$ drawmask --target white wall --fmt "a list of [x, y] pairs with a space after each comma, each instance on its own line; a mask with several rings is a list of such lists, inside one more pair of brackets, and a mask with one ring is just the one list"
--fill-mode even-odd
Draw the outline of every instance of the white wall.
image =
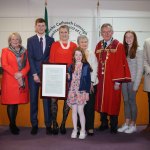
[[[114, 37], [122, 41], [123, 35], [126, 30], [133, 30], [137, 33], [139, 44], [143, 48], [143, 43], [146, 38], [150, 37], [150, 0], [104, 0], [100, 1], [100, 8], [97, 15], [97, 0], [48, 0], [48, 6], [49, 24], [49, 28], [55, 26], [56, 30], [60, 25], [55, 25], [63, 21], [66, 22], [72, 22], [82, 27], [87, 33], [88, 38], [89, 37], [90, 41], [89, 45], [89, 49], [93, 50], [98, 39], [98, 29], [100, 24], [107, 22], [111, 23], [113, 25], [115, 33], [114, 32]], [[8, 35], [12, 32], [16, 31], [20, 33], [23, 39], [23, 44], [26, 48], [26, 41], [28, 37], [34, 35], [34, 22], [37, 17], [44, 17], [44, 0], [0, 0], [0, 49], [7, 46]], [[71, 30], [70, 37], [71, 40], [76, 41], [76, 37], [79, 35], [78, 28], [75, 30]], [[58, 39], [58, 35], [57, 33], [53, 35], [57, 41]], [[51, 29], [50, 35], [53, 31]]]

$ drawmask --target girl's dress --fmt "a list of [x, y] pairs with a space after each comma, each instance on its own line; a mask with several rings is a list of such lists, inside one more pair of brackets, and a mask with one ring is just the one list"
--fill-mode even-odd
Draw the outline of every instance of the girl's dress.
[[82, 64], [76, 64], [75, 69], [75, 70], [72, 75], [72, 79], [68, 94], [67, 104], [71, 107], [71, 105], [77, 104], [78, 105], [86, 104], [86, 101], [90, 100], [89, 99], [89, 93], [88, 93], [85, 91], [79, 91], [80, 81], [82, 69], [82, 65], [84, 64], [80, 63]]

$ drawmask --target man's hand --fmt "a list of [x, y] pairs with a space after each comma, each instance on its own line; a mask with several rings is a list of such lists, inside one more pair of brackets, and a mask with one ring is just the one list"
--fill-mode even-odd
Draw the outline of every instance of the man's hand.
[[35, 75], [34, 73], [33, 78], [36, 83], [40, 83], [40, 79], [38, 75], [36, 73]]
[[120, 88], [120, 83], [116, 82], [115, 82], [114, 86], [114, 90], [119, 90]]

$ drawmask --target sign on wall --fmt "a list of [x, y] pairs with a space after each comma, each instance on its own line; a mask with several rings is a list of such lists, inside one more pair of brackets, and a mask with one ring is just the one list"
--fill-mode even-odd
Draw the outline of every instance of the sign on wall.
[[76, 43], [77, 43], [77, 37], [80, 35], [86, 35], [88, 37], [89, 41], [89, 50], [94, 50], [97, 42], [97, 28], [95, 26], [95, 21], [94, 23], [93, 18], [65, 18], [61, 17], [63, 18], [57, 18], [49, 21], [49, 35], [55, 38], [55, 41], [59, 40], [59, 35], [58, 30], [60, 26], [64, 25], [68, 25], [70, 29], [70, 40]]

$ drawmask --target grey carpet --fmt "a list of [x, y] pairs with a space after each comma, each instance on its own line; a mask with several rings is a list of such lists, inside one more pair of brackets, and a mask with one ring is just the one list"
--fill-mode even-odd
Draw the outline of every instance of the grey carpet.
[[30, 132], [31, 128], [20, 128], [20, 135], [11, 135], [7, 126], [0, 126], [0, 150], [150, 150], [150, 133], [146, 134], [141, 134], [140, 131], [145, 127], [138, 127], [138, 131], [135, 133], [131, 134], [119, 133], [115, 135], [110, 134], [109, 130], [102, 132], [97, 131], [99, 130], [95, 130], [95, 135], [92, 137], [87, 136], [86, 140], [72, 139], [70, 137], [72, 130], [73, 129], [67, 129], [67, 133], [66, 135], [62, 135], [60, 134], [55, 136], [53, 135], [47, 135], [45, 134], [45, 130], [44, 128], [40, 128], [38, 134], [34, 136], [29, 134], [31, 133]]

